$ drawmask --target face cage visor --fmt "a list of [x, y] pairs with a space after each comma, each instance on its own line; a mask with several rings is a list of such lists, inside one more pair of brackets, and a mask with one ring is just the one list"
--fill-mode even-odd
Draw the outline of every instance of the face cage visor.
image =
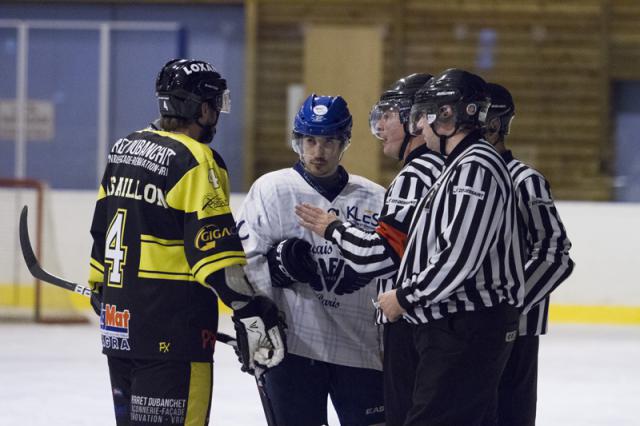
[[414, 136], [420, 135], [425, 127], [430, 125], [435, 122], [441, 112], [441, 110], [445, 106], [438, 106], [438, 104], [434, 102], [427, 103], [421, 103], [413, 105], [410, 112], [408, 131]]
[[400, 109], [396, 103], [381, 101], [374, 105], [370, 113], [369, 120], [371, 134], [378, 139], [383, 140], [381, 133], [381, 129], [379, 126], [380, 122], [387, 123], [397, 119], [400, 123]]
[[219, 113], [231, 113], [231, 106], [230, 91], [226, 88], [222, 93], [213, 98], [207, 100], [208, 103], [216, 109]]
[[308, 137], [313, 138], [324, 138], [328, 140], [332, 140], [336, 143], [340, 143], [342, 147], [340, 154], [341, 157], [348, 148], [350, 144], [350, 140], [345, 136], [341, 136], [309, 135], [302, 134], [294, 131], [292, 134], [291, 145], [292, 149], [302, 158], [303, 152], [303, 142], [304, 138]]

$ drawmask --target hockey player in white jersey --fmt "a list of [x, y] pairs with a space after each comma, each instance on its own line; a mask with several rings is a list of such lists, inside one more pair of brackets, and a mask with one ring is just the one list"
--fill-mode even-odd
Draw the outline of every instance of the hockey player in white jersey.
[[286, 334], [289, 353], [278, 368], [270, 369], [265, 375], [265, 385], [279, 426], [313, 426], [327, 424], [327, 399], [329, 395], [342, 425], [371, 425], [384, 423], [383, 384], [380, 333], [374, 323], [375, 311], [371, 301], [376, 295], [375, 285], [364, 286], [372, 279], [358, 274], [346, 264], [337, 247], [332, 243], [299, 226], [293, 208], [300, 203], [309, 203], [331, 212], [354, 226], [366, 231], [374, 231], [383, 202], [384, 188], [362, 177], [349, 174], [339, 163], [350, 142], [352, 119], [345, 101], [341, 96], [318, 96], [314, 94], [307, 98], [295, 118], [292, 145], [300, 159], [293, 167], [269, 173], [256, 180], [246, 197], [238, 217], [238, 227], [248, 259], [246, 270], [249, 280], [257, 286], [257, 291], [272, 297], [286, 316], [288, 327]]
[[[430, 136], [434, 143], [437, 139], [431, 131], [429, 135], [411, 135], [408, 128], [409, 115], [415, 93], [432, 78], [431, 74], [415, 73], [398, 80], [382, 94], [379, 100], [373, 107], [370, 116], [371, 133], [382, 142], [382, 149], [385, 156], [403, 161], [403, 167], [386, 191], [380, 222], [375, 232], [363, 232], [313, 206], [303, 205], [295, 209], [300, 213], [303, 225], [338, 245], [347, 262], [359, 271], [380, 276], [396, 271], [404, 249], [406, 237], [415, 206], [431, 187], [443, 168], [443, 157], [427, 147], [427, 141]], [[384, 324], [383, 342], [385, 348], [396, 348], [391, 351], [384, 351], [385, 409], [387, 426], [402, 425], [410, 408], [418, 356], [413, 346], [413, 325], [405, 321], [389, 322], [379, 311], [377, 321]], [[378, 292], [383, 293], [392, 289], [395, 279], [381, 277], [378, 281]]]

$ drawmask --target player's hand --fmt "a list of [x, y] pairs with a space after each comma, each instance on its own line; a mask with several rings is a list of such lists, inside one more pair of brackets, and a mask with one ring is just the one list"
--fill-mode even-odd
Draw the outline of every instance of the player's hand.
[[242, 308], [235, 310], [232, 318], [236, 332], [239, 357], [242, 363], [242, 371], [253, 372], [257, 367], [268, 368], [274, 367], [282, 361], [286, 353], [286, 338], [284, 332], [286, 325], [276, 305], [269, 298], [262, 296], [255, 296]]
[[326, 212], [322, 209], [303, 202], [295, 207], [295, 211], [298, 217], [300, 225], [321, 237], [325, 238], [325, 233], [328, 226], [331, 223], [339, 220], [335, 214]]
[[285, 287], [289, 286], [294, 282], [308, 283], [314, 281], [318, 276], [317, 270], [318, 266], [311, 254], [311, 244], [304, 240], [297, 238], [290, 238], [280, 242], [272, 247], [267, 254], [267, 259], [271, 277], [272, 285], [276, 287]]
[[387, 318], [392, 322], [396, 321], [406, 312], [399, 302], [396, 293], [396, 289], [378, 295], [378, 299], [379, 307]]

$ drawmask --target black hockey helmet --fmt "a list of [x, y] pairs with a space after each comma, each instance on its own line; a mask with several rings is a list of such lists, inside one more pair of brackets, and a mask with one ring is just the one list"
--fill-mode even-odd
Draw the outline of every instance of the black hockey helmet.
[[183, 59], [173, 59], [165, 64], [156, 79], [156, 95], [158, 99], [160, 114], [164, 117], [178, 117], [189, 120], [196, 119], [200, 116], [200, 106], [203, 102], [207, 102], [220, 112], [228, 113], [230, 109], [230, 99], [226, 81], [212, 65], [204, 61]]
[[433, 123], [439, 118], [442, 106], [449, 105], [453, 108], [455, 123], [455, 133], [462, 126], [474, 128], [480, 128], [485, 122], [490, 103], [487, 91], [487, 84], [480, 76], [461, 69], [451, 68], [434, 77], [416, 93], [410, 116], [410, 129], [413, 134], [418, 132], [417, 125], [421, 118], [425, 117], [428, 123], [433, 127]]
[[378, 125], [383, 116], [390, 111], [396, 112], [405, 132], [405, 137], [398, 153], [399, 159], [403, 158], [407, 146], [411, 137], [408, 126], [411, 108], [412, 107], [415, 93], [427, 82], [432, 78], [432, 75], [425, 73], [413, 73], [398, 80], [391, 85], [387, 90], [382, 93], [379, 100], [372, 108], [369, 119], [371, 132], [377, 139], [382, 139]]
[[498, 130], [501, 138], [509, 134], [511, 123], [515, 114], [515, 107], [511, 93], [503, 86], [495, 83], [488, 83], [487, 86], [489, 96], [491, 100], [491, 104], [487, 114], [486, 122], [488, 126], [491, 121], [495, 118], [499, 118], [499, 129], [489, 129], [487, 126], [487, 130], [494, 132]]
[[382, 114], [390, 109], [394, 109], [398, 112], [400, 120], [402, 124], [407, 124], [409, 120], [410, 111], [415, 93], [431, 79], [432, 75], [424, 73], [414, 73], [398, 80], [392, 84], [390, 88], [383, 92], [379, 100], [374, 106], [370, 114], [370, 120], [371, 130], [374, 135], [379, 138], [375, 126]]

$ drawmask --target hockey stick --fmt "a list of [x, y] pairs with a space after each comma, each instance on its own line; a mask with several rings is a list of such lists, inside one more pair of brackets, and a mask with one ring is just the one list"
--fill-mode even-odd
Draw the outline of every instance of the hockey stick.
[[[29, 272], [37, 279], [42, 281], [82, 295], [86, 297], [91, 297], [91, 289], [85, 286], [65, 280], [50, 273], [43, 269], [35, 255], [30, 239], [27, 220], [28, 208], [25, 204], [20, 214], [19, 231], [19, 236], [22, 253]], [[217, 333], [217, 340], [227, 345], [234, 346], [236, 341], [233, 337], [223, 333]]]
[[[91, 289], [85, 286], [65, 280], [50, 273], [43, 269], [35, 255], [29, 236], [27, 216], [28, 214], [28, 208], [25, 204], [20, 214], [19, 231], [19, 237], [23, 256], [29, 271], [35, 278], [42, 281], [82, 295], [86, 297], [91, 297]], [[263, 369], [254, 374], [255, 378], [268, 426], [277, 426], [271, 403], [266, 393], [264, 386]], [[237, 340], [233, 337], [227, 334], [218, 332], [216, 338], [217, 341], [230, 346], [237, 352]]]
[[[263, 409], [267, 423], [267, 426], [277, 426], [275, 416], [271, 402], [266, 391], [264, 380], [264, 374], [265, 370], [257, 366], [253, 374], [255, 379]], [[218, 338], [221, 342], [225, 343], [233, 347], [235, 352], [239, 357], [238, 352], [237, 341], [229, 336], [224, 334], [224, 338], [230, 340], [223, 340], [219, 334]]]

